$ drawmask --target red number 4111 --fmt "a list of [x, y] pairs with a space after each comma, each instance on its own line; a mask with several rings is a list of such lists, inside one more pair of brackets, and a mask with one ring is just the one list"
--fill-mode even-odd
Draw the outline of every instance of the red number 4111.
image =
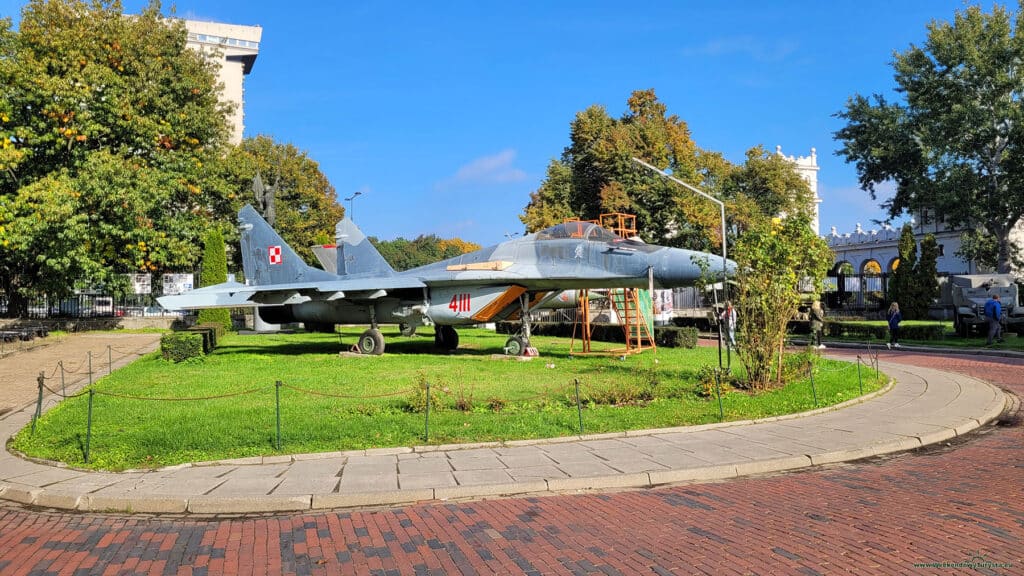
[[457, 313], [462, 312], [470, 312], [471, 303], [471, 297], [469, 293], [465, 293], [461, 294], [454, 294], [448, 306], [448, 308]]

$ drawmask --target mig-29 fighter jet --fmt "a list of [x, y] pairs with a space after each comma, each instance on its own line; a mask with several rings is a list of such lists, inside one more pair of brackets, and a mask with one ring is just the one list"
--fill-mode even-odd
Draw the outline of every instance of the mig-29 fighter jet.
[[459, 345], [455, 326], [477, 324], [519, 317], [522, 321], [522, 332], [509, 338], [505, 350], [512, 355], [524, 354], [529, 344], [529, 312], [564, 290], [603, 288], [670, 288], [688, 285], [702, 277], [698, 260], [705, 260], [711, 273], [735, 269], [735, 263], [707, 253], [658, 246], [622, 238], [590, 222], [569, 222], [450, 259], [402, 272], [395, 272], [352, 221], [345, 217], [336, 225], [337, 261], [335, 273], [308, 266], [249, 204], [238, 215], [245, 283], [228, 282], [157, 299], [166, 310], [251, 307], [268, 323], [304, 322], [309, 327], [367, 323], [371, 326], [358, 338], [357, 349], [364, 354], [382, 354], [385, 346], [379, 324], [402, 324], [410, 331], [421, 325], [435, 325], [435, 345], [444, 350], [454, 350]]

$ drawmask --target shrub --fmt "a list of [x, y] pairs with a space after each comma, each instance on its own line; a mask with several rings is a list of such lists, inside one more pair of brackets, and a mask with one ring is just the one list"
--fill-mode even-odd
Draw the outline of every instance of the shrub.
[[785, 356], [783, 362], [783, 372], [782, 379], [784, 383], [802, 379], [808, 377], [808, 369], [809, 365], [813, 365], [816, 354], [810, 351], [804, 351], [802, 352]]
[[[422, 413], [426, 412], [427, 406], [427, 379], [425, 374], [419, 374], [417, 383], [413, 388], [410, 394], [406, 399], [406, 403], [409, 411], [416, 413]], [[430, 388], [430, 408], [432, 412], [442, 410], [444, 406], [442, 396], [442, 386], [434, 384]]]
[[698, 370], [696, 376], [697, 383], [695, 389], [695, 394], [700, 397], [705, 398], [716, 396], [716, 377], [717, 369], [710, 365], [702, 365]]
[[198, 335], [201, 339], [202, 350], [204, 354], [208, 354], [212, 352], [216, 344], [216, 340], [215, 331], [208, 327], [192, 326], [184, 331]]
[[199, 334], [184, 332], [177, 332], [164, 335], [161, 339], [161, 352], [164, 359], [176, 362], [181, 362], [193, 358], [200, 358], [204, 356], [203, 347], [203, 337]]
[[671, 347], [678, 347], [691, 349], [697, 346], [699, 333], [697, 327], [688, 326], [686, 327], [659, 327], [655, 329], [656, 340], [660, 346]]

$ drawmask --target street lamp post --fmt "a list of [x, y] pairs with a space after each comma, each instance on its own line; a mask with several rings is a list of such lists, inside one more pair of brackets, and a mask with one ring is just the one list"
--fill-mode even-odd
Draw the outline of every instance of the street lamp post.
[[662, 170], [633, 156], [633, 161], [657, 173], [665, 178], [682, 186], [717, 204], [720, 209], [721, 221], [722, 247], [723, 269], [723, 287], [727, 274], [727, 264], [726, 229], [725, 210], [724, 203], [693, 186], [670, 175]]
[[[723, 275], [722, 279], [723, 293], [727, 293], [727, 251], [725, 209], [723, 202], [715, 198], [693, 186], [672, 176], [664, 171], [635, 157], [631, 157], [633, 161], [669, 180], [676, 183], [693, 192], [717, 204], [720, 209], [721, 219], [721, 231]], [[720, 326], [719, 333], [719, 357], [720, 369], [722, 365], [722, 356], [721, 352], [722, 344], [722, 332]]]
[[350, 208], [348, 216], [350, 220], [354, 220], [354, 199], [362, 194], [362, 191], [357, 191], [351, 196], [344, 199], [350, 203]]

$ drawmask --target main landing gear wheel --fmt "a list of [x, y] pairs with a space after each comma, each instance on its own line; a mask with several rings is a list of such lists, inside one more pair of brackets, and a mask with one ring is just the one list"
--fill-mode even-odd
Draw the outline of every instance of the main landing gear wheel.
[[400, 323], [399, 328], [401, 335], [405, 337], [410, 337], [414, 335], [416, 331], [417, 326], [404, 323]]
[[370, 355], [379, 355], [383, 354], [385, 346], [384, 340], [381, 332], [377, 329], [368, 329], [362, 333], [358, 340], [357, 345], [358, 350], [361, 354]]
[[524, 354], [529, 344], [528, 340], [520, 336], [513, 336], [506, 341], [505, 348], [508, 355], [513, 356], [520, 356]]
[[435, 336], [435, 345], [439, 348], [446, 351], [453, 351], [458, 347], [459, 339], [458, 334], [452, 326], [448, 325], [441, 325], [436, 327]]

